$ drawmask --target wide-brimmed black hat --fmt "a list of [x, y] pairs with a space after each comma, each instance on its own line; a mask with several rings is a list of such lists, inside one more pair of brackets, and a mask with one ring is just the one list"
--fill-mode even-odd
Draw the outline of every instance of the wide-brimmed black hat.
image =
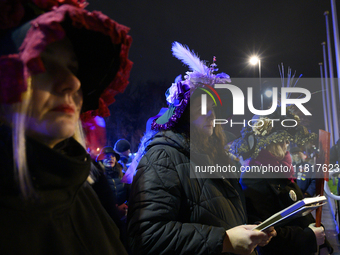
[[100, 153], [97, 157], [96, 160], [97, 162], [104, 159], [106, 154], [113, 154], [116, 158], [117, 162], [118, 160], [119, 162], [120, 156], [119, 154], [115, 152], [113, 148], [109, 146], [105, 146], [107, 147], [103, 147]]

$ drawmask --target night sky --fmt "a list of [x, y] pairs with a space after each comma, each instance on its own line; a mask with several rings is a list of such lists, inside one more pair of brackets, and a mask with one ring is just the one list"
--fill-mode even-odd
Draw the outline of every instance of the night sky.
[[[163, 97], [166, 88], [170, 86], [177, 75], [184, 74], [189, 69], [171, 55], [171, 45], [174, 40], [187, 45], [203, 59], [211, 63], [213, 55], [217, 57], [217, 63], [219, 71], [227, 73], [233, 78], [258, 77], [258, 67], [250, 66], [248, 60], [250, 55], [257, 54], [261, 57], [262, 71], [262, 77], [280, 78], [277, 65], [282, 62], [286, 67], [290, 66], [299, 75], [303, 73], [303, 77], [320, 77], [320, 69], [318, 63], [323, 62], [321, 42], [326, 41], [325, 19], [324, 12], [330, 9], [330, 0], [287, 0], [283, 1], [263, 0], [228, 0], [198, 0], [194, 1], [178, 0], [167, 1], [145, 0], [114, 1], [110, 0], [89, 0], [88, 10], [99, 10], [116, 21], [131, 28], [130, 34], [133, 38], [133, 42], [130, 52], [130, 58], [134, 63], [130, 79], [130, 86], [122, 96], [117, 97], [116, 105], [110, 110], [115, 112], [120, 105], [119, 101], [127, 98], [135, 86], [142, 86], [147, 82], [153, 82], [162, 87], [159, 97]], [[319, 105], [312, 113], [319, 127], [312, 125], [311, 129], [323, 128], [323, 124], [321, 97], [319, 92], [314, 99]], [[154, 116], [160, 109], [158, 105], [151, 108], [148, 116]], [[309, 90], [313, 92], [321, 89], [316, 87]], [[331, 14], [328, 19], [331, 25]], [[336, 1], [339, 8], [340, 2]], [[335, 57], [333, 61], [335, 67]]]

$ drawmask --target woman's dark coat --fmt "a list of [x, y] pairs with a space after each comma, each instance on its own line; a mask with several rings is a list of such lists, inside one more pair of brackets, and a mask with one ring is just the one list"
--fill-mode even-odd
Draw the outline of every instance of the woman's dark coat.
[[208, 156], [191, 153], [191, 157], [195, 162], [189, 160], [189, 149], [186, 141], [182, 136], [171, 131], [159, 132], [150, 143], [146, 153], [139, 163], [137, 173], [133, 181], [128, 214], [128, 231], [133, 254], [221, 254], [225, 231], [233, 227], [246, 223], [246, 214], [240, 194], [241, 190], [237, 179], [223, 179], [191, 178], [190, 173], [194, 175], [195, 164], [207, 164], [209, 160]]
[[[280, 176], [282, 178], [268, 178], [274, 175], [258, 173], [257, 176], [253, 173], [247, 172], [242, 173], [240, 182], [244, 191], [246, 198], [246, 203], [249, 220], [254, 222], [259, 221], [263, 221], [271, 216], [296, 202], [304, 198], [302, 191], [294, 181], [292, 172], [275, 172], [276, 176]], [[260, 254], [291, 255], [309, 255], [314, 254], [317, 250], [316, 238], [314, 233], [308, 225], [316, 222], [310, 213], [305, 216], [297, 218], [291, 221], [284, 221], [275, 228], [277, 236], [272, 238], [269, 244], [263, 247], [259, 247]], [[291, 159], [289, 151], [281, 162], [274, 158], [275, 157], [264, 149], [256, 159], [250, 160], [250, 165], [257, 166], [291, 166]], [[324, 244], [332, 250], [327, 240]]]
[[11, 143], [11, 135], [6, 128], [0, 126], [0, 159], [1, 163], [0, 170], [0, 254], [29, 254], [36, 255], [57, 254], [101, 254], [127, 254], [119, 239], [119, 232], [115, 224], [102, 207], [94, 191], [86, 181], [91, 167], [91, 161], [89, 156], [80, 144], [71, 138], [52, 149], [32, 139], [27, 139], [27, 147], [28, 165], [34, 187], [38, 196], [34, 201], [26, 201], [20, 196], [19, 191], [13, 177], [13, 165]]

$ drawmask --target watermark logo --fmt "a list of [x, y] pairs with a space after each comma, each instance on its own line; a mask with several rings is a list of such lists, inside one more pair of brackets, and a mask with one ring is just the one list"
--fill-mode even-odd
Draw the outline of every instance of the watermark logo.
[[[304, 88], [292, 87], [281, 87], [281, 115], [286, 115], [286, 109], [287, 105], [295, 105], [304, 115], [309, 116], [313, 115], [302, 105], [311, 100], [311, 95], [310, 91]], [[233, 115], [244, 115], [245, 111], [245, 98], [243, 93], [241, 89], [234, 85], [230, 84], [215, 84], [215, 88], [207, 85], [208, 88], [211, 89], [218, 98], [222, 106], [222, 102], [219, 96], [215, 89], [225, 89], [227, 89], [231, 92], [233, 100]], [[253, 102], [253, 88], [248, 86], [247, 91], [247, 103], [249, 111], [255, 115], [265, 116], [274, 113], [277, 108], [278, 94], [278, 88], [273, 86], [272, 91], [272, 106], [268, 109], [255, 109]], [[207, 112], [207, 95], [202, 93], [201, 98], [201, 114], [206, 116]], [[288, 98], [287, 95], [291, 93], [298, 93], [306, 96], [302, 98]], [[211, 96], [216, 105], [216, 101], [211, 93], [207, 90], [202, 88], [205, 92]]]
[[[206, 94], [202, 94], [201, 97], [201, 113], [202, 115], [206, 115], [207, 113], [207, 96]], [[209, 85], [204, 85], [208, 88], [213, 92], [218, 99], [219, 100], [221, 107], [222, 105], [222, 101], [219, 95], [213, 87]], [[202, 88], [198, 88], [204, 91], [211, 97], [215, 104], [216, 107], [217, 105], [216, 101], [215, 99], [211, 92], [210, 92], [206, 89]]]

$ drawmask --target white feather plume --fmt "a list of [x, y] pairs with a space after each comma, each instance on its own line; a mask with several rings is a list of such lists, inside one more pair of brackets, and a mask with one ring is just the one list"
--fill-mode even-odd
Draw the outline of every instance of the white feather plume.
[[191, 71], [196, 71], [206, 76], [209, 72], [209, 68], [205, 65], [203, 61], [201, 61], [199, 57], [193, 52], [191, 52], [189, 48], [177, 42], [172, 43], [172, 48], [173, 56], [180, 60], [186, 65], [188, 66]]

